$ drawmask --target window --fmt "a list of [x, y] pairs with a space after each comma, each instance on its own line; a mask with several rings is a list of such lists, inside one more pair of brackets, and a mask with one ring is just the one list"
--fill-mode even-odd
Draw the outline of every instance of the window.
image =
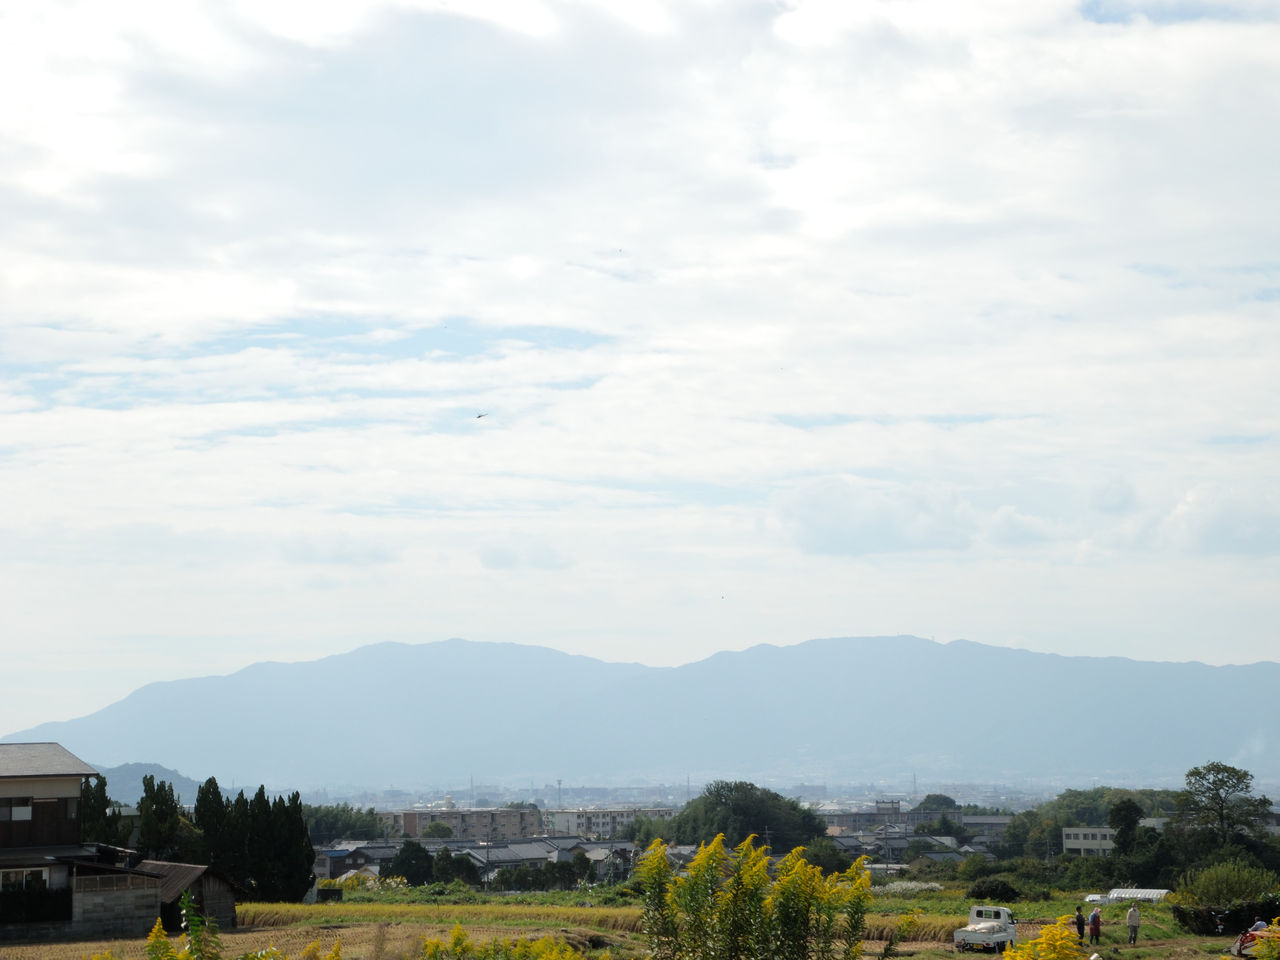
[[46, 889], [48, 882], [48, 872], [46, 868], [36, 868], [34, 869], [13, 869], [0, 871], [0, 889], [5, 891]]
[[0, 821], [30, 821], [32, 817], [32, 802], [30, 797], [24, 798], [8, 798], [0, 799]]

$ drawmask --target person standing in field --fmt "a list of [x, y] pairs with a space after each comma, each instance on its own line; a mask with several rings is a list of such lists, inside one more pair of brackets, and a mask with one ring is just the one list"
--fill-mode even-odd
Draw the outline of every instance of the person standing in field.
[[1095, 907], [1089, 917], [1089, 939], [1090, 945], [1100, 945], [1101, 921], [1101, 912], [1099, 907]]
[[1128, 928], [1128, 944], [1136, 944], [1137, 940], [1140, 923], [1140, 912], [1136, 903], [1131, 906], [1126, 915], [1126, 921]]
[[1086, 922], [1080, 906], [1077, 906], [1074, 920], [1077, 932], [1079, 942], [1082, 946], [1084, 942], [1085, 927]]

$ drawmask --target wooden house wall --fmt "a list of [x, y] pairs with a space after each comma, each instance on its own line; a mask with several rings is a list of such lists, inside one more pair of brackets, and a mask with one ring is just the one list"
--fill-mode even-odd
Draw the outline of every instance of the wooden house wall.
[[236, 910], [235, 890], [228, 882], [218, 877], [205, 874], [201, 879], [200, 901], [205, 914], [214, 918], [221, 929], [230, 929], [235, 926]]

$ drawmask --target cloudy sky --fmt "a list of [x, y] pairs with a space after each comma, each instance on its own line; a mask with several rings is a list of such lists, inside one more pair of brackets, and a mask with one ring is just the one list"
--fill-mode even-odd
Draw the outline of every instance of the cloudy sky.
[[0, 628], [6, 659], [0, 733], [93, 711], [149, 681], [232, 671], [257, 660], [308, 660], [379, 640], [506, 640], [649, 664], [685, 663], [719, 650], [827, 636], [905, 633], [1064, 653], [1224, 663], [1275, 659], [1280, 648], [1280, 15], [1271, 0], [804, 0], [669, 2], [661, 0], [117, 0], [18, 0], [0, 9], [0, 482]]

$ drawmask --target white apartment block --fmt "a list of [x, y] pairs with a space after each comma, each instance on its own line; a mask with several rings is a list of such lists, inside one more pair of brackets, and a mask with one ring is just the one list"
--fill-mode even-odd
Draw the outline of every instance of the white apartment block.
[[638, 817], [666, 820], [671, 819], [677, 811], [671, 808], [620, 808], [616, 809], [595, 809], [551, 810], [546, 812], [545, 818], [548, 831], [554, 835], [607, 839], [616, 837]]
[[1063, 846], [1063, 853], [1081, 856], [1110, 856], [1114, 849], [1115, 830], [1109, 827], [1093, 826], [1078, 826], [1062, 828]]

